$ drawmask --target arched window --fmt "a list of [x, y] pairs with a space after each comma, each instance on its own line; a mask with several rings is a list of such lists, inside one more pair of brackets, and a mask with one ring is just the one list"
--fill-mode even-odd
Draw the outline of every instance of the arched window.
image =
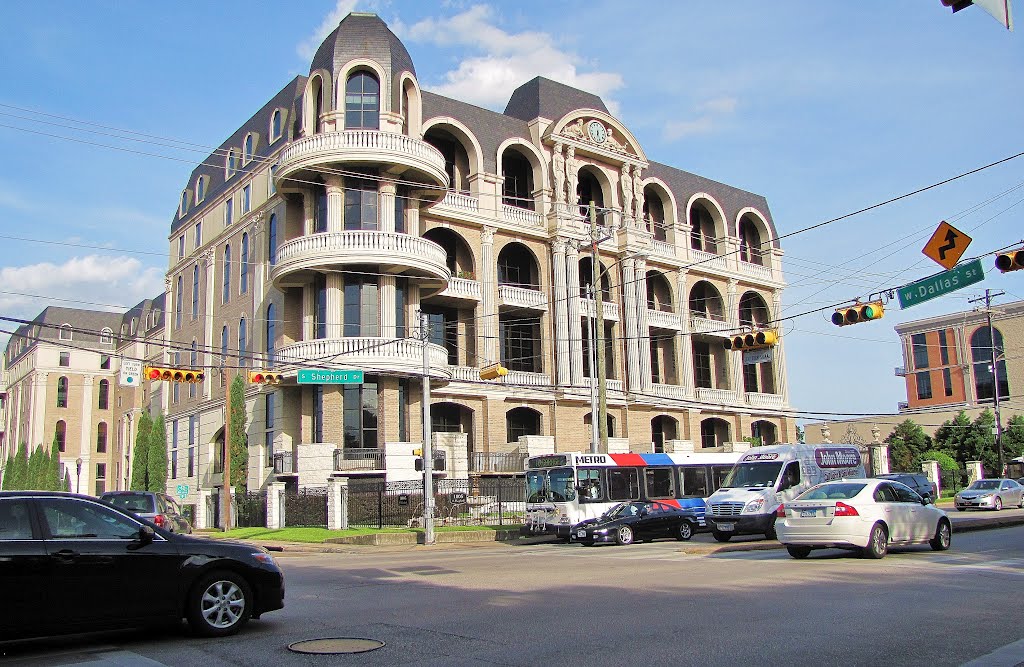
[[500, 251], [498, 259], [498, 284], [503, 285], [508, 285], [532, 289], [539, 289], [539, 271], [532, 253], [524, 245], [517, 243], [509, 243]]
[[199, 314], [199, 267], [197, 263], [193, 270], [192, 302], [192, 311], [191, 315], [193, 320], [197, 319]]
[[751, 437], [758, 440], [754, 445], [769, 446], [777, 443], [777, 430], [774, 423], [764, 420], [759, 420], [751, 423]]
[[105, 326], [100, 333], [100, 345], [111, 345], [113, 342], [113, 330]]
[[196, 182], [196, 202], [197, 204], [201, 202], [205, 199], [206, 194], [207, 176], [200, 176]]
[[541, 421], [541, 416], [538, 411], [527, 407], [519, 407], [509, 410], [506, 414], [507, 437], [509, 443], [517, 443], [520, 436], [540, 435]]
[[[606, 413], [606, 428], [608, 437], [615, 437], [615, 419], [613, 415], [609, 413]], [[592, 413], [587, 413], [584, 417], [584, 424], [589, 435], [592, 423]]]
[[657, 310], [663, 312], [673, 312], [673, 308], [671, 287], [663, 271], [648, 271], [646, 275], [647, 295], [648, 309]]
[[66, 452], [66, 423], [62, 420], [57, 420], [55, 428], [55, 434], [54, 438], [60, 452]]
[[725, 321], [724, 310], [721, 295], [712, 283], [702, 280], [694, 284], [690, 292], [689, 303], [691, 314], [695, 316], [720, 321]]
[[224, 249], [223, 260], [224, 264], [223, 269], [223, 286], [222, 303], [228, 303], [230, 299], [231, 287], [232, 258], [231, 253], [231, 248], [230, 244], [226, 244]]
[[528, 159], [515, 149], [508, 149], [503, 152], [501, 164], [503, 181], [502, 188], [502, 204], [525, 209], [533, 210], [535, 205], [532, 194], [533, 190], [533, 168]]
[[740, 221], [739, 228], [740, 252], [740, 259], [745, 262], [763, 266], [764, 262], [763, 256], [764, 252], [761, 248], [761, 239], [757, 228], [753, 222], [745, 215]]
[[275, 304], [269, 304], [266, 310], [266, 354], [267, 364], [271, 366], [274, 362], [275, 352], [276, 321], [275, 323], [276, 313]]
[[666, 415], [660, 415], [651, 420], [652, 440], [653, 446], [656, 453], [664, 452], [664, 445], [665, 441], [678, 439], [678, 421], [675, 419]]
[[595, 176], [588, 169], [580, 170], [577, 188], [577, 199], [579, 214], [585, 218], [589, 217], [589, 207], [590, 201], [594, 201], [595, 206], [598, 210], [597, 216], [598, 224], [603, 226], [606, 224], [603, 219], [601, 210], [604, 206], [603, 191], [600, 184]]
[[271, 214], [268, 224], [268, 258], [269, 264], [273, 265], [276, 264], [277, 248], [277, 225], [276, 214]]
[[759, 328], [767, 326], [770, 316], [766, 303], [762, 297], [755, 292], [750, 291], [743, 294], [739, 303], [739, 323], [744, 326], [757, 327]]
[[379, 129], [380, 103], [380, 83], [374, 75], [365, 71], [360, 71], [352, 74], [346, 83], [345, 104], [345, 129]]
[[238, 153], [236, 149], [230, 149], [226, 158], [225, 169], [225, 179], [229, 179], [237, 172], [238, 166]]
[[183, 276], [178, 275], [175, 294], [175, 328], [181, 328], [183, 307], [182, 303], [183, 297]]
[[105, 410], [109, 408], [109, 380], [103, 379], [99, 381], [98, 390], [98, 409]]
[[691, 227], [691, 248], [711, 253], [717, 253], [717, 241], [714, 221], [709, 211], [703, 206], [695, 203], [690, 210], [689, 220]]
[[249, 238], [247, 233], [243, 233], [241, 241], [240, 266], [240, 294], [247, 294], [249, 267]]
[[[595, 298], [592, 292], [593, 286], [593, 262], [591, 257], [587, 256], [580, 257], [578, 265], [578, 272], [580, 287], [580, 297], [590, 299]], [[603, 265], [598, 265], [598, 272], [600, 283], [600, 289], [603, 301], [608, 302], [612, 301], [610, 283], [610, 276]]]
[[96, 439], [96, 451], [99, 453], [105, 453], [107, 450], [107, 446], [108, 428], [106, 422], [99, 422], [97, 426]]
[[665, 222], [664, 206], [660, 196], [650, 187], [644, 188], [643, 215], [648, 231], [652, 233], [655, 241], [667, 241], [667, 226]]
[[238, 353], [240, 361], [240, 366], [247, 366], [247, 325], [246, 320], [243, 316], [239, 321], [238, 330]]
[[708, 418], [701, 421], [700, 425], [701, 437], [701, 446], [705, 448], [716, 447], [722, 446], [729, 441], [730, 435], [729, 423], [723, 419], [717, 418]]
[[180, 200], [179, 217], [183, 217], [187, 214], [188, 210], [189, 200], [189, 192], [190, 191], [186, 190], [181, 193]]
[[246, 135], [243, 145], [243, 164], [247, 164], [252, 160], [254, 153], [255, 138], [252, 133]]
[[57, 408], [66, 408], [68, 405], [68, 395], [69, 381], [66, 376], [62, 376], [58, 379], [57, 388]]
[[[970, 338], [976, 395], [978, 401], [992, 401], [995, 396], [995, 384], [998, 377], [998, 388], [1000, 400], [1009, 396], [1009, 390], [1003, 337], [999, 329], [982, 326], [975, 331]], [[993, 357], [997, 361], [993, 367]]]
[[270, 143], [272, 143], [281, 137], [282, 129], [282, 115], [280, 109], [275, 109], [272, 115], [270, 126]]

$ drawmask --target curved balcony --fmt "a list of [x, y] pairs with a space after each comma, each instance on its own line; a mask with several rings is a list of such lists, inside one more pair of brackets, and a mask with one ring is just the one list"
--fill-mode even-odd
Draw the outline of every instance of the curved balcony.
[[284, 149], [273, 177], [283, 186], [282, 181], [293, 177], [304, 178], [326, 166], [341, 164], [357, 166], [388, 165], [406, 167], [400, 174], [393, 168], [389, 169], [390, 173], [407, 181], [411, 180], [422, 183], [425, 188], [434, 192], [434, 199], [439, 200], [444, 197], [448, 182], [443, 154], [427, 142], [400, 134], [370, 130], [347, 130], [338, 132], [320, 133], [298, 139]]
[[[333, 339], [318, 339], [298, 342], [280, 347], [275, 356], [275, 365], [289, 364], [298, 367], [309, 366], [363, 369], [366, 374], [422, 375], [423, 365], [422, 342], [417, 340], [374, 337], [348, 337]], [[431, 380], [447, 383], [452, 377], [452, 371], [448, 364], [448, 351], [442, 346], [429, 343], [427, 353]]]
[[362, 264], [380, 265], [382, 271], [422, 280], [420, 287], [429, 294], [444, 290], [451, 279], [451, 273], [447, 266], [446, 252], [440, 245], [423, 238], [406, 234], [368, 230], [354, 230], [311, 234], [287, 241], [278, 248], [276, 262], [269, 275], [276, 287], [300, 286], [311, 279], [310, 270], [337, 270], [345, 265]]

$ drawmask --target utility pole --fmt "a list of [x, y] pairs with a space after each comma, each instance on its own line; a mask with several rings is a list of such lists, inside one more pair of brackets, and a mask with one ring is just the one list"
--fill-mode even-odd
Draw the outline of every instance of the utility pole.
[[224, 439], [223, 462], [222, 507], [222, 518], [223, 530], [227, 531], [232, 528], [231, 513], [231, 420], [231, 379], [229, 366], [225, 365], [222, 359], [222, 375], [226, 378]]
[[598, 247], [600, 241], [597, 221], [596, 204], [592, 199], [589, 204], [589, 217], [591, 225], [592, 245], [592, 276], [595, 301], [596, 327], [596, 375], [598, 390], [598, 415], [592, 414], [592, 421], [598, 418], [598, 432], [600, 440], [600, 452], [608, 454], [607, 409], [605, 351], [603, 312], [603, 296], [600, 283], [601, 274]]
[[432, 470], [433, 462], [431, 435], [430, 406], [430, 383], [428, 349], [429, 341], [429, 328], [428, 315], [420, 310], [420, 330], [422, 342], [422, 436], [423, 440], [421, 452], [423, 464], [423, 507], [424, 543], [431, 546], [435, 542], [434, 531], [434, 499]]
[[999, 475], [1005, 475], [1004, 456], [1001, 439], [1001, 426], [1000, 405], [998, 360], [996, 350], [992, 320], [993, 311], [991, 307], [991, 300], [996, 297], [1004, 295], [1003, 291], [993, 293], [991, 289], [986, 289], [985, 296], [969, 300], [970, 303], [974, 303], [984, 301], [990, 339], [991, 361], [993, 380], [993, 400], [995, 420], [995, 438], [998, 455]]

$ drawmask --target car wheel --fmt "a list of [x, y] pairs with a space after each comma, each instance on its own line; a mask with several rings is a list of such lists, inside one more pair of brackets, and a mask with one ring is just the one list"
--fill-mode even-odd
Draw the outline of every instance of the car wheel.
[[235, 573], [224, 571], [217, 571], [204, 576], [193, 588], [188, 599], [187, 618], [190, 625], [195, 632], [204, 636], [224, 636], [234, 634], [248, 621], [251, 614], [253, 597], [250, 587], [243, 577]]
[[938, 524], [935, 536], [930, 541], [930, 545], [933, 550], [938, 551], [948, 550], [951, 545], [951, 524], [946, 520], [941, 520]]
[[1002, 502], [1001, 497], [997, 496], [996, 497], [993, 506], [994, 511], [1001, 511], [1003, 505]]
[[676, 537], [682, 541], [687, 541], [691, 539], [695, 531], [693, 524], [690, 521], [684, 520], [678, 525]]
[[616, 536], [617, 543], [621, 545], [630, 545], [634, 540], [634, 534], [632, 530], [629, 526], [620, 526], [617, 531]]
[[876, 523], [872, 528], [869, 537], [868, 545], [863, 550], [863, 557], [871, 559], [878, 559], [882, 558], [886, 555], [888, 546], [888, 534], [886, 528], [880, 523]]
[[811, 551], [811, 547], [799, 546], [793, 546], [787, 545], [786, 549], [792, 558], [799, 559], [807, 558]]
[[712, 534], [715, 540], [719, 542], [728, 542], [733, 535], [730, 533], [724, 533], [713, 529]]

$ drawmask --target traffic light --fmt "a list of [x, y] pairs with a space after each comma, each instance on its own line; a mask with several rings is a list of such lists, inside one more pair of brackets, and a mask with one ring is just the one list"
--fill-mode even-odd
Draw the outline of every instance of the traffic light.
[[942, 5], [951, 8], [954, 13], [970, 6], [973, 4], [972, 0], [941, 0]]
[[997, 254], [995, 260], [995, 265], [1002, 273], [1024, 269], [1024, 249]]
[[739, 350], [754, 349], [774, 346], [778, 341], [778, 331], [771, 329], [764, 330], [737, 335], [726, 339], [723, 344], [726, 350], [734, 349]]
[[482, 380], [493, 380], [508, 375], [508, 369], [504, 367], [499, 363], [494, 363], [489, 365], [485, 366], [480, 369], [480, 376]]
[[145, 377], [151, 380], [192, 383], [197, 383], [202, 382], [205, 378], [205, 372], [190, 369], [186, 369], [163, 367], [153, 367], [147, 366], [144, 370]]
[[261, 371], [252, 371], [248, 373], [248, 382], [254, 384], [280, 384], [282, 377], [280, 373]]
[[884, 315], [884, 307], [882, 301], [875, 301], [864, 304], [856, 304], [850, 307], [837, 309], [831, 318], [833, 323], [838, 326], [844, 326], [861, 322], [879, 319]]

